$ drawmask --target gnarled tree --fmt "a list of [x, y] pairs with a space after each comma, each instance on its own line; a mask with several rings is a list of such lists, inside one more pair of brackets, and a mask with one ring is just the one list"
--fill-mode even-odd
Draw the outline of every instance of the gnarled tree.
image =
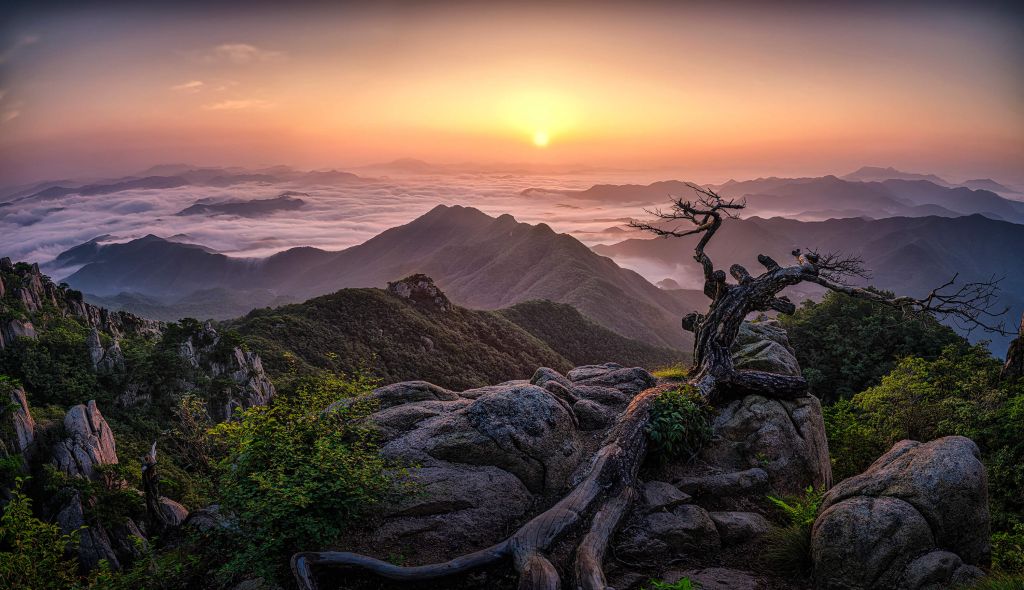
[[[650, 222], [633, 222], [631, 226], [665, 237], [700, 236], [694, 250], [694, 258], [702, 267], [705, 281], [704, 292], [712, 301], [706, 314], [692, 313], [682, 319], [683, 328], [695, 334], [694, 359], [691, 382], [712, 402], [753, 393], [776, 398], [792, 398], [806, 395], [807, 385], [802, 377], [735, 369], [730, 351], [744, 318], [754, 312], [792, 313], [796, 308], [788, 298], [779, 295], [786, 287], [806, 282], [885, 305], [897, 306], [909, 314], [928, 313], [950, 318], [965, 325], [1002, 333], [1002, 325], [993, 322], [1002, 314], [993, 311], [998, 280], [955, 286], [956, 277], [923, 298], [901, 297], [890, 298], [844, 283], [846, 277], [867, 275], [858, 258], [793, 250], [796, 264], [784, 267], [764, 254], [757, 258], [766, 271], [755, 277], [737, 263], [728, 270], [736, 282], [730, 284], [724, 271], [716, 269], [705, 249], [725, 219], [734, 218], [745, 203], [725, 199], [703, 187], [689, 185], [698, 194], [695, 200], [674, 199], [670, 211], [647, 211], [656, 219]], [[496, 545], [440, 563], [418, 566], [399, 566], [360, 554], [328, 551], [295, 553], [291, 568], [301, 589], [316, 589], [315, 567], [345, 567], [365, 570], [396, 582], [416, 582], [448, 577], [506, 561], [519, 573], [519, 590], [556, 590], [562, 587], [559, 571], [550, 560], [550, 551], [569, 534], [578, 537], [570, 587], [582, 590], [607, 590], [602, 559], [617, 527], [636, 496], [637, 475], [647, 451], [646, 427], [652, 402], [667, 386], [648, 389], [635, 397], [606, 436], [586, 475], [566, 496]]]

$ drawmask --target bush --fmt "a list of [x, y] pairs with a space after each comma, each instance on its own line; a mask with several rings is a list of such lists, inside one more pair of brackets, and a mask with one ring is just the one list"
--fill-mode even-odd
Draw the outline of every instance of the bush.
[[1024, 590], [1024, 575], [1017, 575], [993, 574], [986, 577], [976, 584], [970, 586], [969, 590]]
[[644, 590], [700, 590], [701, 585], [685, 577], [673, 583], [652, 579], [644, 586]]
[[1009, 575], [1024, 576], [1024, 524], [1017, 524], [1010, 532], [998, 532], [992, 535], [992, 570]]
[[653, 401], [647, 431], [654, 452], [658, 453], [665, 460], [682, 457], [691, 461], [711, 438], [713, 433], [710, 422], [711, 408], [695, 388], [689, 384], [663, 392]]
[[[945, 347], [951, 345], [964, 347], [967, 343], [951, 329], [931, 317], [907, 318], [901, 310], [829, 291], [818, 304], [807, 299], [792, 316], [780, 316], [812, 393], [826, 401], [848, 398], [879, 382], [903, 357], [914, 356], [930, 360], [937, 358]], [[893, 293], [875, 290], [880, 294], [891, 297]]]
[[345, 379], [334, 376], [319, 376], [300, 381], [293, 391], [282, 391], [268, 406], [251, 408], [242, 413], [240, 420], [217, 425], [211, 433], [223, 443], [228, 453], [218, 464], [221, 506], [238, 521], [239, 530], [220, 573], [225, 579], [240, 575], [278, 579], [286, 570], [291, 552], [319, 549], [336, 542], [349, 525], [382, 499], [390, 488], [389, 465], [379, 456], [373, 431], [361, 421], [373, 408], [359, 397], [373, 388], [373, 382], [365, 378]]
[[0, 587], [13, 589], [60, 590], [77, 587], [77, 561], [65, 558], [65, 551], [78, 543], [75, 535], [63, 535], [57, 526], [37, 519], [32, 512], [30, 498], [21, 492], [22, 480], [19, 479], [11, 498], [0, 518]]
[[761, 554], [761, 559], [766, 567], [782, 575], [793, 577], [804, 577], [810, 575], [813, 568], [813, 562], [811, 554], [811, 529], [819, 511], [823, 497], [823, 490], [816, 490], [809, 486], [802, 497], [792, 496], [782, 497], [768, 496], [768, 500], [783, 513], [788, 522], [786, 527], [775, 527], [764, 536], [764, 547]]

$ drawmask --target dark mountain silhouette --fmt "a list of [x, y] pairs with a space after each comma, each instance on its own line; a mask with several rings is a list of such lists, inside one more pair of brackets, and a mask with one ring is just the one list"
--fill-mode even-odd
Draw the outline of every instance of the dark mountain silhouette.
[[[1024, 223], [1024, 203], [1007, 199], [989, 190], [976, 190], [965, 187], [946, 187], [927, 180], [913, 179], [887, 179], [880, 181], [850, 181], [830, 175], [824, 177], [790, 178], [771, 177], [745, 181], [731, 181], [712, 187], [725, 197], [745, 200], [747, 204], [746, 215], [764, 217], [783, 216], [815, 221], [833, 218], [856, 217], [872, 218], [938, 216], [955, 217], [979, 213], [995, 219]], [[694, 192], [686, 183], [679, 181], [662, 181], [646, 185], [595, 185], [583, 191], [525, 189], [522, 195], [547, 199], [552, 196], [605, 203], [634, 203], [647, 206], [664, 204], [672, 197], [688, 197]]]
[[209, 203], [197, 202], [177, 213], [178, 216], [195, 215], [216, 215], [220, 214], [235, 215], [245, 217], [257, 217], [271, 214], [277, 211], [288, 210], [294, 210], [302, 208], [306, 202], [298, 197], [303, 196], [309, 197], [308, 194], [289, 191], [273, 198], [267, 199], [257, 199], [242, 201], [233, 201], [217, 203]]
[[495, 309], [541, 298], [572, 305], [595, 322], [622, 335], [663, 346], [689, 348], [687, 338], [677, 326], [679, 316], [705, 304], [703, 294], [689, 291], [667, 291], [657, 288], [635, 272], [618, 267], [612, 260], [599, 256], [571, 236], [556, 233], [547, 226], [518, 223], [510, 214], [494, 218], [472, 208], [439, 206], [408, 224], [390, 229], [362, 244], [336, 253], [310, 248], [294, 248], [264, 259], [238, 259], [211, 252], [197, 246], [171, 242], [151, 236], [123, 244], [80, 246], [57, 258], [84, 265], [65, 280], [88, 294], [108, 297], [125, 292], [166, 299], [185, 297], [195, 291], [221, 287], [237, 290], [268, 289], [280, 295], [303, 299], [348, 287], [382, 286], [391, 280], [419, 272], [431, 275], [457, 304], [479, 309]]
[[[1019, 253], [1024, 250], [1024, 226], [991, 219], [977, 214], [958, 218], [927, 217], [872, 220], [864, 219], [836, 219], [819, 222], [808, 222], [779, 218], [766, 219], [754, 217], [726, 222], [709, 249], [709, 255], [720, 266], [736, 263], [746, 266], [751, 272], [761, 271], [755, 257], [763, 252], [781, 263], [793, 260], [790, 253], [793, 248], [811, 248], [860, 255], [873, 274], [869, 280], [859, 282], [902, 293], [922, 296], [959, 272], [959, 281], [979, 281], [1002, 276], [1000, 302], [1011, 309], [1008, 318], [1018, 317], [1024, 308], [1024, 263]], [[595, 251], [606, 256], [648, 260], [664, 264], [676, 264], [691, 260], [694, 241], [688, 237], [668, 240], [632, 239], [611, 245], [594, 246]], [[992, 340], [994, 351], [1004, 351], [1009, 339], [996, 335], [974, 334]], [[694, 278], [699, 271], [694, 264]]]
[[922, 180], [931, 182], [937, 185], [949, 187], [952, 185], [943, 179], [933, 174], [924, 174], [912, 173], [900, 171], [892, 167], [882, 167], [864, 166], [857, 170], [842, 177], [843, 179], [848, 180], [864, 182], [876, 182], [888, 180]]

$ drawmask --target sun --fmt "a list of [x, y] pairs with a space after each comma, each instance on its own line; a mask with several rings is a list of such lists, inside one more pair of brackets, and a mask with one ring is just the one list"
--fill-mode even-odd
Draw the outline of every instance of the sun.
[[539, 148], [543, 148], [547, 146], [549, 142], [549, 133], [545, 130], [536, 130], [533, 136], [533, 142], [535, 146]]

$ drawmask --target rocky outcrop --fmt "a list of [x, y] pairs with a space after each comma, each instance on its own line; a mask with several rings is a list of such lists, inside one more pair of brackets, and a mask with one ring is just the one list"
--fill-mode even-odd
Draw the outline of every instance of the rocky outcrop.
[[86, 404], [80, 404], [73, 407], [68, 411], [64, 419], [65, 437], [55, 445], [52, 451], [54, 465], [69, 476], [98, 479], [97, 466], [118, 463], [115, 441], [113, 434], [94, 401], [90, 401]]
[[28, 459], [34, 450], [36, 433], [36, 424], [29, 408], [24, 389], [20, 386], [4, 382], [0, 387], [0, 391], [4, 390], [9, 403], [6, 407], [0, 409], [0, 433], [4, 449], [9, 454], [19, 454]]
[[[138, 541], [145, 542], [145, 537], [137, 524], [130, 520], [109, 528], [98, 522], [93, 522], [86, 518], [86, 511], [96, 502], [95, 498], [85, 497], [74, 487], [64, 488], [61, 494], [65, 497], [62, 504], [56, 511], [58, 524], [66, 535], [78, 530], [81, 539], [78, 548], [79, 561], [87, 570], [96, 567], [101, 560], [106, 560], [113, 569], [120, 569], [126, 561], [138, 556], [139, 552]], [[86, 404], [74, 406], [67, 413], [63, 422], [64, 438], [56, 443], [52, 450], [52, 463], [67, 476], [101, 481], [100, 466], [118, 463], [115, 440], [112, 431], [93, 400]], [[105, 485], [124, 485], [123, 482], [105, 482]]]
[[18, 337], [35, 338], [37, 333], [29, 317], [48, 306], [58, 314], [79, 319], [89, 326], [107, 333], [116, 338], [132, 335], [155, 336], [160, 332], [161, 324], [123, 311], [111, 311], [85, 303], [81, 293], [63, 284], [55, 284], [46, 276], [42, 274], [37, 264], [14, 263], [7, 257], [0, 260], [0, 309], [8, 310], [8, 317], [0, 317], [0, 348], [10, 345]]
[[389, 282], [386, 289], [388, 293], [406, 300], [422, 308], [439, 311], [450, 311], [453, 307], [446, 295], [435, 285], [432, 278], [423, 274], [415, 274], [398, 281]]
[[732, 353], [735, 368], [741, 370], [758, 370], [787, 375], [800, 375], [801, 371], [793, 349], [790, 345], [785, 330], [777, 320], [763, 320], [751, 322], [743, 322], [733, 345]]
[[839, 483], [825, 496], [821, 513], [812, 527], [812, 548], [817, 588], [826, 589], [889, 589], [914, 590], [947, 587], [968, 582], [983, 575], [978, 566], [987, 565], [990, 550], [986, 476], [977, 446], [968, 438], [952, 436], [925, 443], [902, 440], [863, 473]]
[[1018, 337], [1011, 341], [1007, 351], [1005, 363], [1001, 373], [1001, 378], [1010, 380], [1024, 378], [1024, 315], [1022, 315], [1020, 327], [1018, 333]]
[[92, 328], [87, 338], [86, 343], [90, 355], [90, 359], [93, 369], [99, 373], [123, 373], [125, 369], [125, 361], [123, 352], [117, 339], [113, 340], [109, 347], [104, 348], [99, 330], [96, 328]]
[[[193, 334], [178, 344], [178, 356], [196, 373], [214, 378], [227, 377], [229, 384], [220, 391], [215, 391], [211, 397], [209, 410], [212, 418], [218, 421], [228, 420], [239, 410], [267, 404], [275, 393], [275, 389], [263, 366], [260, 356], [241, 347], [226, 344], [211, 322], [206, 322]], [[183, 383], [185, 389], [195, 387], [195, 383]]]
[[540, 368], [530, 381], [516, 381], [456, 392], [421, 381], [399, 383], [376, 389], [369, 397], [379, 408], [369, 418], [382, 435], [382, 455], [409, 465], [408, 479], [415, 491], [388, 505], [367, 543], [375, 547], [402, 546], [406, 551], [455, 553], [494, 542], [501, 533], [522, 520], [545, 498], [558, 498], [571, 484], [572, 475], [593, 450], [597, 437], [586, 433], [585, 420], [577, 411], [580, 403], [592, 404], [610, 419], [623, 409], [637, 388], [655, 381], [646, 371], [609, 364], [575, 372], [570, 379], [549, 368]]
[[741, 399], [733, 401], [718, 410], [713, 422], [714, 438], [701, 452], [701, 459], [720, 470], [735, 471], [757, 468], [766, 471], [769, 487], [774, 491], [786, 494], [800, 494], [809, 484], [821, 490], [832, 486], [832, 473], [821, 405], [816, 397], [808, 396], [792, 400], [771, 399], [757, 395], [751, 395]]

